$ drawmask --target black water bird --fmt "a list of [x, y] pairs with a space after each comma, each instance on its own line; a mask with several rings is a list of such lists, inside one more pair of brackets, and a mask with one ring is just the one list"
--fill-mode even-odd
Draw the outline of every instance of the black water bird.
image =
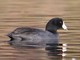
[[58, 36], [59, 38], [57, 30], [62, 28], [66, 30], [67, 30], [67, 28], [63, 20], [61, 19], [63, 18], [53, 18], [50, 20], [49, 21], [46, 25], [46, 26], [45, 30], [38, 29], [34, 28], [26, 27], [21, 27], [16, 29], [10, 33], [9, 32], [8, 37], [10, 37], [10, 41], [9, 42], [11, 45], [23, 47], [45, 47], [49, 45], [47, 44], [58, 44], [59, 43], [58, 40], [59, 40]]

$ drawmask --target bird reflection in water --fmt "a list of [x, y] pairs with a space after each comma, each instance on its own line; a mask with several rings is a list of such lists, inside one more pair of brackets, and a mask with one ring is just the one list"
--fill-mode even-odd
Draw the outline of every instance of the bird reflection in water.
[[66, 55], [67, 48], [67, 44], [49, 44], [48, 43], [49, 47], [46, 47], [47, 52], [48, 51], [47, 55], [48, 54], [49, 57], [50, 55], [50, 60], [54, 60], [52, 59], [59, 60], [64, 60], [64, 58]]

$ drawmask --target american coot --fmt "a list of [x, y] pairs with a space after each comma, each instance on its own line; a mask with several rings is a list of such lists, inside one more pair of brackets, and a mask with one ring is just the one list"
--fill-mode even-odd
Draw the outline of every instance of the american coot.
[[45, 30], [46, 31], [39, 29], [32, 28], [26, 27], [21, 27], [16, 29], [12, 32], [8, 34], [8, 37], [10, 37], [10, 41], [9, 42], [11, 45], [23, 47], [30, 47], [28, 46], [35, 47], [44, 47], [48, 45], [46, 44], [58, 44], [58, 36], [57, 29], [58, 29], [62, 28], [66, 30], [67, 28], [65, 24], [61, 18], [52, 18], [47, 24]]

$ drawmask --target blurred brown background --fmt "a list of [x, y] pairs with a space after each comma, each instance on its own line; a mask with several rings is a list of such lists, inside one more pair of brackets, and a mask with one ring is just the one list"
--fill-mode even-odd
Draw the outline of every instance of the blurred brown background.
[[[2, 43], [2, 41], [8, 41], [9, 39], [6, 35], [10, 32], [14, 30], [15, 28], [24, 26], [33, 27], [41, 29], [45, 29], [45, 26], [48, 21], [52, 18], [56, 17], [60, 17], [64, 19], [65, 22], [68, 27], [69, 30], [67, 31], [61, 30], [57, 31], [60, 33], [60, 43], [74, 44], [80, 44], [80, 1], [78, 0], [0, 0], [0, 43], [1, 41], [0, 45], [0, 49], [1, 47], [0, 53], [2, 52], [2, 54], [0, 54], [0, 57], [1, 59], [5, 58], [4, 59], [8, 58], [5, 56], [12, 55], [13, 57], [13, 54], [8, 52], [11, 51], [13, 51], [13, 48], [10, 48], [7, 43]], [[80, 51], [79, 45], [78, 46], [74, 46], [76, 50], [77, 48], [78, 50], [76, 51], [79, 51], [80, 53], [79, 49]], [[6, 54], [5, 51], [7, 51], [7, 52]], [[71, 48], [71, 46], [68, 47]], [[8, 51], [7, 50], [7, 49], [10, 50]]]

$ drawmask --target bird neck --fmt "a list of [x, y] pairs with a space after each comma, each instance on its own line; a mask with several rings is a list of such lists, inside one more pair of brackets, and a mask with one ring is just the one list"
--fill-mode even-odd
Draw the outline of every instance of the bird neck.
[[53, 29], [55, 30], [46, 30], [54, 34], [57, 34], [57, 30]]
[[56, 35], [57, 31], [57, 26], [53, 24], [53, 20], [50, 20], [46, 25], [46, 30], [54, 34], [55, 33]]
[[57, 34], [57, 27], [56, 26], [50, 27], [52, 26], [46, 26], [46, 30], [54, 34]]

